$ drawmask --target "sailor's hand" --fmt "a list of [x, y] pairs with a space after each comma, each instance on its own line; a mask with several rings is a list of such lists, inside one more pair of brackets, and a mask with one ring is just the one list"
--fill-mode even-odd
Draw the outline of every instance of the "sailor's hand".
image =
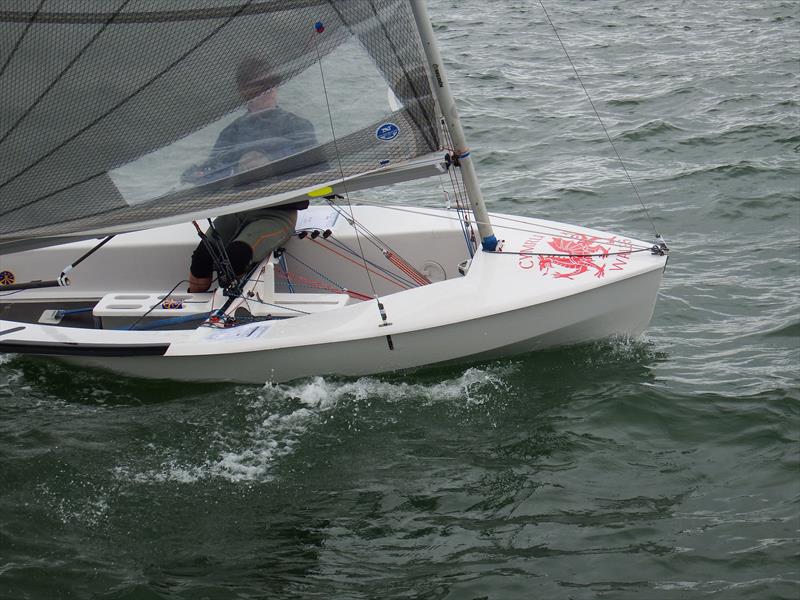
[[248, 151], [239, 159], [238, 166], [238, 172], [244, 172], [266, 164], [270, 161], [265, 154], [257, 151]]
[[208, 176], [210, 169], [201, 165], [193, 165], [186, 169], [181, 176], [181, 182], [195, 184], [205, 181]]

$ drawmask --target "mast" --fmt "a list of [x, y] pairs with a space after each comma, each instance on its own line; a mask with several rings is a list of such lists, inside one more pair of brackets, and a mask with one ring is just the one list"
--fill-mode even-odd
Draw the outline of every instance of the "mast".
[[441, 111], [454, 144], [454, 158], [460, 168], [466, 192], [477, 224], [484, 251], [495, 251], [497, 244], [497, 240], [493, 231], [466, 140], [459, 118], [452, 93], [444, 70], [443, 63], [436, 41], [426, 5], [426, 0], [411, 0], [411, 6], [426, 56], [432, 85]]

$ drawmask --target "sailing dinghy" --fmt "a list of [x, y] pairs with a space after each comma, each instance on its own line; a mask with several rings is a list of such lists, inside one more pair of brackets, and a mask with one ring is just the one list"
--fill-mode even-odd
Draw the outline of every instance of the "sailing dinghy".
[[[650, 322], [667, 256], [666, 245], [568, 224], [487, 212], [423, 0], [282, 1], [198, 0], [184, 6], [140, 0], [111, 0], [86, 13], [84, 2], [12, 6], [0, 11], [0, 102], [0, 352], [45, 355], [141, 377], [196, 381], [279, 382], [312, 375], [363, 375], [438, 364], [488, 359], [618, 335], [637, 336]], [[314, 144], [268, 161], [228, 170], [203, 181], [186, 183], [180, 174], [209, 154], [220, 131], [243, 113], [242, 100], [232, 80], [237, 64], [255, 57], [271, 64], [270, 90], [276, 90], [282, 106], [314, 124]], [[224, 251], [216, 264], [219, 284], [206, 293], [187, 293], [188, 260], [198, 241], [197, 220], [311, 198], [289, 242], [238, 279], [227, 275]], [[426, 178], [451, 186], [444, 208], [370, 203], [370, 189]]]

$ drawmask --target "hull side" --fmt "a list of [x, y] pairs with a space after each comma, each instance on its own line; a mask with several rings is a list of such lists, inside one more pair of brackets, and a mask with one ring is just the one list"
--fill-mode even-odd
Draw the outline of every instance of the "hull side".
[[[0, 351], [49, 354], [74, 363], [102, 368], [138, 377], [192, 381], [279, 382], [315, 375], [359, 376], [432, 365], [488, 359], [595, 340], [614, 335], [638, 335], [651, 318], [666, 258], [652, 254], [648, 243], [581, 227], [524, 217], [492, 215], [505, 250], [494, 253], [479, 252], [466, 262], [463, 232], [448, 211], [430, 209], [406, 211], [356, 206], [359, 220], [384, 239], [416, 269], [429, 274], [435, 283], [405, 288], [387, 276], [388, 261], [376, 248], [367, 258], [377, 267], [371, 271], [390, 323], [383, 326], [374, 300], [342, 304], [324, 311], [310, 305], [287, 318], [260, 320], [265, 315], [252, 312], [256, 322], [224, 329], [180, 325], [180, 329], [148, 327], [128, 332], [116, 312], [108, 323], [104, 321], [112, 309], [134, 311], [124, 318], [141, 320], [141, 312], [164, 287], [185, 276], [185, 262], [196, 240], [178, 228], [120, 237], [89, 258], [94, 264], [75, 275], [73, 286], [51, 290], [29, 290], [11, 294], [0, 305], [0, 314], [10, 320], [0, 322]], [[333, 227], [332, 240], [296, 237], [287, 245], [288, 271], [297, 282], [313, 274], [308, 265], [321, 269], [325, 278], [351, 290], [371, 289], [361, 262], [350, 259], [342, 249], [356, 245], [349, 223], [340, 218]], [[57, 248], [18, 256], [4, 265], [23, 279], [40, 276], [64, 265]], [[315, 296], [305, 291], [289, 295], [282, 287], [283, 303], [294, 305]], [[137, 307], [110, 305], [135, 292]], [[59, 250], [76, 255], [89, 247], [79, 245]], [[316, 218], [326, 218], [326, 207], [316, 207]], [[124, 286], [120, 278], [132, 275], [127, 265], [138, 267]], [[155, 310], [153, 320], [170, 321]], [[71, 316], [49, 319], [52, 312]], [[29, 315], [17, 323], [16, 313]], [[109, 281], [120, 289], [103, 288]]]
[[495, 358], [601, 339], [616, 335], [635, 336], [644, 331], [652, 316], [662, 273], [658, 268], [640, 275], [565, 298], [467, 321], [392, 335], [393, 351], [385, 336], [331, 343], [219, 355], [114, 357], [64, 357], [68, 362], [111, 370], [132, 376], [191, 381], [226, 381], [244, 383], [282, 382], [315, 375], [360, 376], [427, 366]]

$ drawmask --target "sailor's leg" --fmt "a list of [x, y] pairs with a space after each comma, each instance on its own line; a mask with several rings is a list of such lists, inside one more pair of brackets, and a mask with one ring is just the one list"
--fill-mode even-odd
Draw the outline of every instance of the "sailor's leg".
[[297, 219], [297, 210], [274, 209], [262, 212], [261, 218], [246, 225], [238, 234], [233, 242], [228, 246], [228, 251], [232, 264], [237, 275], [243, 274], [251, 263], [261, 261], [277, 248], [286, 244], [294, 232]]
[[213, 266], [213, 260], [206, 246], [205, 242], [201, 241], [192, 254], [190, 268], [188, 293], [198, 293], [207, 291], [210, 287], [212, 282]]
[[[213, 279], [214, 264], [205, 242], [201, 241], [193, 252], [191, 260], [188, 291], [193, 294], [207, 291], [211, 286]], [[236, 235], [241, 227], [241, 220], [237, 214], [218, 216], [213, 222], [213, 229], [207, 230], [206, 235], [211, 239], [215, 231], [224, 244], [230, 242]]]
[[[230, 243], [237, 235], [243, 226], [243, 222], [239, 214], [233, 214], [223, 215], [218, 217], [213, 220], [213, 231], [217, 234], [224, 244]], [[205, 234], [209, 236], [212, 236], [212, 231], [210, 228]]]

